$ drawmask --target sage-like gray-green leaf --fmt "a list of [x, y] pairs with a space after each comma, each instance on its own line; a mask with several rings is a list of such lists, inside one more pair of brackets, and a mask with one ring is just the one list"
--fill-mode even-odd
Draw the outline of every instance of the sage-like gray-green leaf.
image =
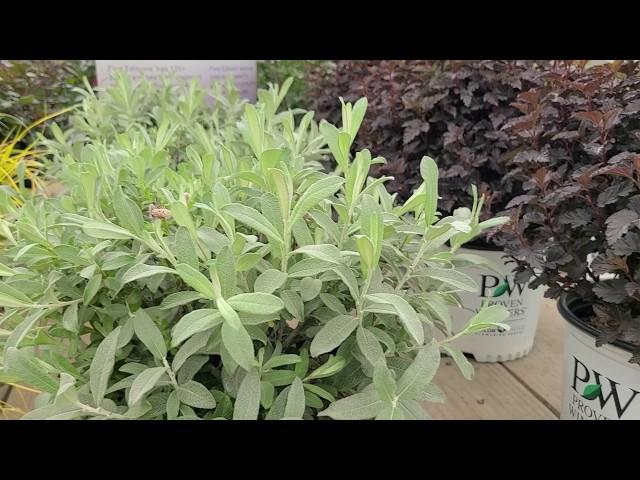
[[280, 293], [280, 296], [286, 309], [292, 316], [300, 321], [304, 319], [305, 314], [304, 303], [301, 297], [297, 292], [290, 290], [285, 290]]
[[472, 317], [468, 324], [467, 328], [477, 326], [485, 325], [489, 326], [503, 322], [509, 317], [510, 313], [503, 305], [493, 305], [482, 309], [479, 313], [478, 313]]
[[74, 303], [66, 307], [63, 314], [62, 320], [62, 324], [65, 329], [72, 332], [78, 332], [78, 304]]
[[279, 420], [284, 417], [287, 400], [290, 387], [286, 387], [277, 395], [275, 399], [272, 403], [270, 407], [268, 412], [265, 417], [265, 420]]
[[403, 416], [403, 420], [429, 420], [431, 419], [423, 407], [419, 402], [412, 400], [401, 400], [399, 403], [399, 409]]
[[380, 399], [385, 402], [390, 403], [394, 403], [396, 400], [396, 383], [391, 371], [384, 362], [378, 362], [374, 368], [373, 383]]
[[0, 277], [9, 277], [15, 275], [17, 272], [14, 270], [1, 263], [0, 264]]
[[301, 361], [301, 357], [299, 355], [291, 354], [282, 354], [271, 357], [268, 361], [266, 361], [263, 366], [263, 370], [267, 370], [287, 365], [295, 364]]
[[215, 269], [221, 285], [222, 296], [226, 298], [234, 293], [234, 289], [236, 288], [236, 272], [235, 259], [230, 247], [224, 246], [217, 255], [215, 261]]
[[374, 390], [368, 390], [339, 400], [333, 403], [326, 409], [317, 414], [321, 416], [328, 416], [336, 420], [362, 420], [375, 418], [384, 407], [385, 403], [378, 398], [378, 393]]
[[5, 367], [9, 374], [16, 375], [19, 379], [19, 381], [53, 395], [57, 392], [58, 386], [58, 382], [50, 375], [45, 367], [32, 356], [14, 347], [9, 347], [5, 349], [4, 356]]
[[438, 192], [438, 184], [439, 172], [436, 162], [431, 158], [425, 155], [420, 162], [420, 172], [426, 187], [426, 194], [424, 210], [425, 220], [427, 226], [432, 225], [437, 219], [436, 212], [437, 214]]
[[20, 418], [23, 420], [73, 420], [87, 414], [81, 408], [73, 404], [56, 404], [54, 405], [46, 405], [28, 412]]
[[207, 298], [212, 300], [216, 298], [216, 293], [211, 282], [200, 272], [196, 269], [186, 264], [178, 264], [176, 267], [176, 271], [187, 284]]
[[135, 236], [132, 232], [113, 224], [94, 221], [90, 221], [81, 226], [82, 228], [87, 235], [97, 239], [116, 239], [121, 240], [135, 238]]
[[0, 306], [7, 308], [29, 308], [35, 304], [28, 296], [11, 286], [5, 283], [0, 283]]
[[120, 327], [117, 327], [105, 337], [98, 346], [91, 363], [89, 371], [89, 384], [95, 405], [99, 406], [105, 394], [108, 384], [109, 379], [113, 371], [118, 339], [120, 332]]
[[140, 207], [123, 193], [118, 185], [115, 189], [113, 197], [113, 207], [119, 222], [123, 227], [139, 235], [144, 231], [144, 221]]
[[261, 394], [261, 385], [259, 373], [256, 369], [251, 369], [246, 374], [238, 390], [238, 393], [235, 401], [233, 415], [233, 420], [255, 420], [258, 418]]
[[152, 318], [148, 315], [144, 309], [139, 309], [135, 314], [133, 321], [134, 330], [136, 335], [148, 349], [153, 356], [158, 359], [162, 359], [166, 357], [167, 351], [166, 343], [162, 334], [162, 333]]
[[367, 298], [372, 302], [392, 305], [396, 311], [403, 325], [416, 344], [420, 345], [424, 344], [424, 329], [422, 323], [413, 307], [404, 299], [398, 295], [389, 293], [379, 293], [372, 295], [367, 295]]
[[319, 296], [324, 305], [331, 310], [336, 313], [341, 314], [346, 314], [347, 312], [344, 306], [337, 297], [331, 294], [325, 293], [320, 293]]
[[324, 353], [330, 352], [338, 347], [355, 329], [359, 322], [358, 318], [347, 315], [338, 315], [325, 324], [316, 334], [313, 339], [310, 346], [310, 352], [312, 357], [316, 357]]
[[358, 347], [369, 363], [374, 366], [379, 362], [384, 360], [384, 353], [376, 336], [372, 332], [365, 328], [358, 326], [356, 333], [356, 339]]
[[245, 327], [241, 325], [239, 328], [234, 328], [230, 323], [225, 321], [222, 326], [222, 342], [229, 354], [238, 365], [245, 370], [250, 370], [255, 363], [254, 350], [253, 343]]
[[223, 317], [226, 323], [232, 327], [239, 330], [242, 326], [242, 324], [238, 314], [228, 303], [224, 298], [220, 298], [216, 300], [216, 305], [220, 313]]
[[416, 397], [415, 400], [422, 402], [441, 403], [445, 403], [446, 399], [445, 395], [435, 384], [431, 383], [424, 388]]
[[342, 370], [347, 364], [346, 360], [342, 357], [337, 355], [335, 356], [332, 355], [324, 364], [317, 368], [304, 379], [305, 381], [309, 380], [329, 377], [336, 374]]
[[287, 274], [275, 269], [269, 269], [260, 274], [256, 279], [254, 285], [254, 291], [264, 293], [272, 293], [279, 288], [283, 286], [287, 279]]
[[190, 232], [195, 235], [196, 231], [192, 216], [191, 215], [187, 206], [183, 203], [179, 201], [171, 202], [170, 208], [171, 214], [176, 223], [181, 226], [186, 228]]
[[91, 302], [91, 301], [102, 286], [102, 275], [98, 273], [92, 276], [90, 280], [88, 281], [83, 294], [83, 305], [88, 306]]
[[235, 266], [235, 270], [238, 272], [245, 272], [250, 270], [258, 264], [263, 258], [262, 254], [256, 253], [247, 253], [240, 256]]
[[403, 411], [398, 403], [394, 404], [386, 404], [381, 410], [375, 418], [375, 420], [404, 420], [406, 419]]
[[302, 419], [305, 408], [305, 398], [303, 385], [300, 378], [296, 377], [292, 383], [287, 397], [287, 401], [284, 413], [284, 417], [289, 418]]
[[130, 407], [136, 404], [149, 392], [155, 387], [162, 376], [166, 374], [166, 367], [151, 367], [138, 374], [133, 382], [129, 392], [128, 403]]
[[352, 298], [357, 299], [360, 295], [359, 291], [358, 282], [353, 272], [350, 267], [344, 266], [332, 267], [332, 271], [336, 273], [342, 280], [348, 288], [352, 296]]
[[413, 399], [419, 395], [430, 383], [435, 375], [440, 363], [440, 351], [437, 342], [433, 341], [419, 350], [414, 360], [397, 382], [397, 393], [398, 397], [403, 398]]
[[227, 303], [236, 311], [254, 314], [262, 314], [267, 315], [276, 313], [284, 308], [284, 304], [281, 299], [273, 295], [265, 293], [244, 293], [236, 295], [227, 299]]
[[178, 398], [181, 402], [194, 408], [211, 409], [215, 408], [216, 404], [215, 399], [209, 390], [205, 386], [198, 382], [190, 380], [179, 386], [177, 391]]
[[181, 317], [172, 330], [172, 335], [171, 346], [174, 347], [178, 345], [195, 334], [205, 331], [221, 323], [222, 321], [222, 316], [216, 309], [199, 309], [191, 312]]
[[450, 345], [441, 345], [441, 350], [453, 359], [456, 364], [463, 375], [467, 380], [471, 380], [473, 376], [474, 370], [473, 364], [470, 363], [461, 350]]
[[310, 185], [304, 192], [294, 206], [290, 218], [290, 222], [294, 223], [300, 218], [309, 210], [317, 205], [322, 200], [332, 195], [341, 187], [345, 180], [343, 178], [336, 176], [328, 176]]
[[150, 277], [156, 275], [166, 273], [171, 273], [175, 274], [177, 272], [171, 268], [162, 266], [158, 266], [142, 264], [137, 264], [130, 268], [122, 277], [122, 283], [123, 285], [131, 282], [137, 280]]
[[185, 291], [181, 292], [177, 292], [170, 294], [164, 298], [160, 306], [161, 309], [168, 309], [177, 307], [183, 305], [192, 303], [200, 299], [204, 298], [201, 293], [193, 291]]
[[192, 355], [196, 354], [198, 351], [206, 346], [213, 330], [207, 330], [195, 334], [188, 339], [180, 348], [176, 353], [172, 361], [172, 368], [174, 371], [178, 371], [187, 359]]
[[306, 258], [296, 263], [289, 268], [288, 272], [289, 278], [298, 278], [315, 276], [335, 267], [333, 263], [328, 262], [314, 258]]
[[265, 381], [261, 381], [261, 397], [260, 402], [261, 406], [265, 409], [269, 409], [273, 403], [275, 396], [275, 387], [272, 383]]
[[294, 251], [293, 253], [298, 253], [330, 263], [340, 264], [340, 251], [334, 245], [328, 244], [321, 244], [319, 245], [309, 245], [301, 247]]
[[245, 224], [259, 232], [275, 240], [280, 243], [283, 243], [283, 239], [275, 227], [259, 212], [254, 208], [236, 203], [227, 205], [223, 208], [224, 212], [230, 215], [239, 221]]
[[50, 314], [53, 311], [50, 309], [32, 310], [25, 318], [25, 319], [16, 326], [11, 333], [6, 342], [5, 348], [18, 347], [22, 341], [32, 329], [37, 322], [44, 317]]
[[124, 347], [129, 344], [133, 337], [135, 332], [134, 333], [133, 317], [130, 317], [120, 326], [121, 328], [120, 334], [118, 338], [117, 348], [119, 349]]
[[319, 397], [324, 399], [330, 402], [335, 402], [335, 397], [330, 393], [324, 389], [313, 384], [305, 383], [303, 385], [305, 389]]
[[300, 294], [303, 301], [307, 302], [312, 300], [318, 296], [322, 288], [323, 282], [317, 279], [309, 277], [302, 278], [300, 285]]
[[184, 227], [179, 227], [174, 238], [174, 255], [179, 262], [186, 264], [196, 269], [198, 268], [199, 264], [196, 242], [195, 244], [188, 229]]
[[173, 420], [178, 417], [179, 413], [180, 402], [178, 398], [177, 391], [173, 390], [169, 396], [166, 403], [166, 411], [168, 420]]
[[474, 280], [468, 275], [457, 270], [431, 267], [424, 269], [424, 275], [434, 279], [438, 280], [459, 290], [470, 292], [475, 292], [478, 288], [478, 286]]

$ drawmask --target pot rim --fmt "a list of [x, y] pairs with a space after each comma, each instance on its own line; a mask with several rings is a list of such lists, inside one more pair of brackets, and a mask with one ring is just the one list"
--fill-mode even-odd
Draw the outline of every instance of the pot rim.
[[[587, 302], [586, 302], [576, 295], [572, 293], [563, 293], [557, 302], [557, 308], [562, 317], [569, 323], [583, 332], [595, 338], [600, 333], [597, 329], [589, 324], [574, 313], [573, 309], [587, 305]], [[635, 351], [637, 347], [627, 342], [620, 340], [616, 340], [597, 348], [601, 348], [607, 345], [615, 346], [627, 352], [631, 353]]]
[[487, 251], [498, 252], [504, 252], [504, 248], [495, 245], [484, 241], [478, 244], [478, 243], [474, 244], [472, 240], [472, 242], [464, 244], [459, 248], [463, 248], [471, 250]]

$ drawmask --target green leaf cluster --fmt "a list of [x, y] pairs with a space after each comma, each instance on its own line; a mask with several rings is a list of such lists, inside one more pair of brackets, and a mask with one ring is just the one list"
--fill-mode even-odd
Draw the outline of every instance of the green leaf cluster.
[[[20, 208], [0, 199], [3, 216], [0, 231], [6, 245], [0, 254], [0, 328], [8, 334], [0, 338], [4, 372], [42, 391], [35, 409], [26, 418], [167, 419], [428, 419], [423, 401], [444, 401], [443, 393], [432, 383], [442, 353], [450, 354], [468, 376], [469, 368], [461, 354], [447, 344], [452, 338], [492, 326], [506, 317], [506, 309], [494, 306], [481, 311], [465, 330], [452, 333], [448, 307], [459, 303], [458, 292], [474, 289], [473, 280], [454, 266], [455, 249], [482, 229], [475, 212], [440, 218], [437, 209], [437, 169], [432, 159], [423, 158], [423, 184], [409, 201], [399, 205], [384, 187], [385, 180], [368, 177], [371, 164], [384, 162], [366, 150], [351, 153], [351, 147], [367, 108], [366, 100], [343, 104], [342, 126], [314, 122], [312, 112], [279, 111], [288, 84], [259, 91], [257, 104], [242, 103], [232, 91], [207, 107], [204, 92], [195, 83], [178, 88], [133, 82], [125, 76], [98, 97], [88, 90], [83, 107], [73, 119], [75, 127], [50, 145], [61, 168], [57, 172], [67, 192], [55, 198], [31, 198]], [[340, 166], [339, 172], [324, 173], [318, 161], [331, 154]]]

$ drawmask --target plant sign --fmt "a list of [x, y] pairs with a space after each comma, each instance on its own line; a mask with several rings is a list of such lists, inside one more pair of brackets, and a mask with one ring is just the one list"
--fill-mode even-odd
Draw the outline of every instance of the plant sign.
[[[464, 352], [472, 354], [477, 361], [486, 362], [513, 360], [527, 355], [533, 346], [544, 289], [540, 288], [534, 290], [529, 288], [526, 282], [518, 282], [512, 272], [513, 264], [503, 261], [504, 252], [500, 250], [481, 250], [469, 248], [460, 248], [456, 266], [473, 279], [475, 286], [458, 293], [463, 306], [452, 310], [452, 320], [454, 329], [463, 327], [469, 320], [485, 303], [489, 305], [501, 305], [509, 311], [510, 316], [503, 322], [511, 326], [509, 332], [499, 328], [487, 329], [473, 335], [461, 337], [454, 344]], [[470, 257], [477, 263], [471, 265], [466, 262]]]
[[177, 78], [187, 79], [198, 78], [204, 87], [209, 87], [213, 81], [224, 81], [231, 75], [243, 98], [254, 102], [256, 98], [257, 64], [255, 60], [96, 60], [97, 81], [100, 86], [113, 84], [113, 72], [118, 71], [124, 71], [134, 80], [144, 77], [150, 80], [158, 81], [162, 78], [173, 75]]

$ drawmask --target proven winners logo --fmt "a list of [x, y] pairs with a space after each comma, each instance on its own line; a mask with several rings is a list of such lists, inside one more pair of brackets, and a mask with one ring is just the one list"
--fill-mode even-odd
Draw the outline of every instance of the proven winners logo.
[[481, 279], [480, 297], [489, 299], [488, 306], [495, 305], [501, 305], [509, 310], [511, 319], [524, 316], [526, 311], [522, 295], [526, 288], [526, 283], [516, 283], [512, 276], [508, 276], [500, 278], [498, 276], [482, 274]]
[[497, 298], [502, 297], [506, 294], [507, 298], [511, 298], [513, 294], [521, 295], [526, 288], [526, 284], [520, 283], [515, 283], [515, 281], [505, 277], [501, 279], [493, 275], [482, 275], [481, 290], [481, 297], [486, 298]]
[[569, 407], [569, 412], [572, 417], [579, 420], [589, 419], [596, 420], [607, 420], [612, 418], [604, 415], [603, 411], [608, 404], [614, 406], [608, 410], [616, 414], [612, 419], [621, 419], [631, 404], [635, 401], [640, 402], [638, 395], [640, 392], [612, 380], [589, 368], [574, 356], [574, 363], [572, 388], [574, 392]]

